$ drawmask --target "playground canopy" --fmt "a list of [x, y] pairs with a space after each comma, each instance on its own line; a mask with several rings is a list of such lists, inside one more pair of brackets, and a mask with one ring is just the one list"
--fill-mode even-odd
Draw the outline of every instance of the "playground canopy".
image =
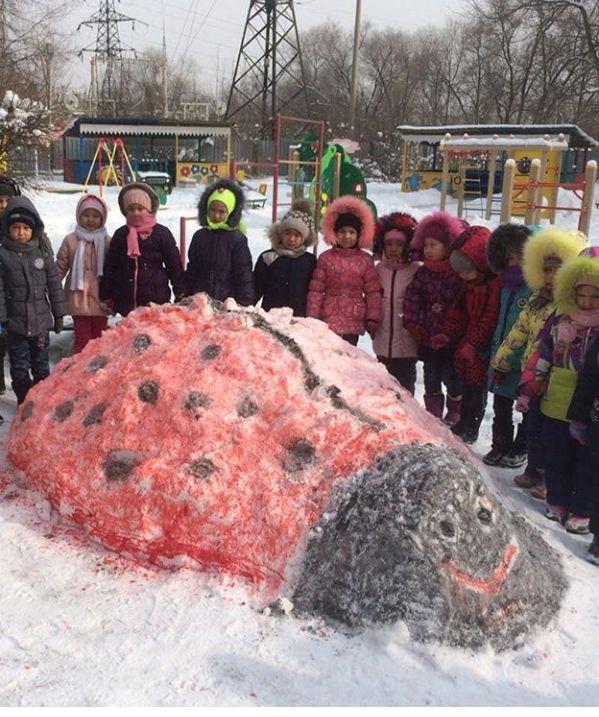
[[194, 179], [205, 183], [215, 177], [228, 176], [232, 153], [230, 124], [207, 123], [139, 118], [104, 118], [82, 116], [75, 119], [68, 125], [63, 134], [64, 170], [64, 180], [79, 183], [84, 181], [95, 153], [99, 138], [103, 137], [110, 140], [121, 138], [131, 158], [133, 169], [141, 171], [163, 171], [168, 173], [175, 183], [182, 178]]

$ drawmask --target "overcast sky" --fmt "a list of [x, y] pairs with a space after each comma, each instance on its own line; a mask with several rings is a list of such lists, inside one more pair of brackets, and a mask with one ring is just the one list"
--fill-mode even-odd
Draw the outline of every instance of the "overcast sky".
[[[119, 0], [115, 5], [119, 12], [147, 23], [147, 27], [138, 22], [133, 32], [129, 25], [119, 25], [122, 44], [141, 50], [150, 47], [162, 47], [162, 27], [164, 19], [169, 60], [179, 64], [192, 57], [200, 63], [202, 81], [215, 83], [217, 65], [222, 74], [230, 75], [239, 48], [250, 0]], [[465, 0], [362, 0], [362, 19], [370, 21], [377, 26], [413, 29], [429, 25], [442, 25], [452, 12], [458, 10]], [[329, 19], [349, 29], [353, 28], [355, 16], [355, 0], [296, 0], [295, 7], [300, 32]], [[65, 19], [65, 29], [73, 28], [97, 11], [100, 4], [99, 0], [85, 0], [79, 9], [70, 13]], [[95, 44], [95, 31], [83, 26], [75, 40], [78, 48]], [[78, 84], [85, 84], [89, 77], [89, 54], [74, 70], [74, 78]]]

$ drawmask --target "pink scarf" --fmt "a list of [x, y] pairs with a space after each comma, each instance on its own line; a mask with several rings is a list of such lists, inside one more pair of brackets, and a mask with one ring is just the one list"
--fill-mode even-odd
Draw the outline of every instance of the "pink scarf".
[[381, 264], [386, 267], [393, 271], [401, 270], [407, 268], [411, 263], [401, 260], [393, 259], [389, 259], [385, 256], [381, 259]]
[[557, 332], [557, 337], [560, 342], [569, 344], [576, 338], [578, 331], [584, 330], [599, 326], [599, 309], [591, 309], [589, 310], [577, 310], [572, 312], [568, 315], [563, 315], [559, 322]]
[[147, 211], [142, 214], [127, 218], [127, 225], [129, 229], [127, 236], [127, 256], [135, 258], [140, 256], [139, 241], [148, 238], [157, 222], [156, 216]]

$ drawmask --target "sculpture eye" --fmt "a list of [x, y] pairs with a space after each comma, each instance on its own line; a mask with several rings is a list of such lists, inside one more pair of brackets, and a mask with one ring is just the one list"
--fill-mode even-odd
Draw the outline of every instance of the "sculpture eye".
[[453, 537], [455, 534], [455, 530], [453, 524], [450, 522], [445, 520], [440, 522], [440, 527], [441, 533], [446, 537]]
[[478, 518], [481, 523], [485, 525], [489, 525], [491, 523], [492, 515], [488, 509], [484, 508], [480, 508], [478, 514]]

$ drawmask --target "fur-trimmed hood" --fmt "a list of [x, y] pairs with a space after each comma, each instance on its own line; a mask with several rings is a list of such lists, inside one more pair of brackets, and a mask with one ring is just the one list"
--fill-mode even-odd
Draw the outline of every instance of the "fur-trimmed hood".
[[587, 244], [586, 237], [581, 233], [575, 230], [567, 231], [554, 226], [550, 226], [539, 231], [531, 236], [525, 244], [523, 259], [523, 269], [524, 277], [529, 287], [534, 291], [539, 291], [544, 285], [544, 275], [543, 271], [545, 259], [550, 256], [557, 256], [563, 263], [567, 260], [578, 255]]
[[223, 178], [207, 186], [200, 198], [198, 205], [199, 222], [200, 226], [204, 227], [208, 226], [208, 218], [207, 214], [208, 206], [208, 201], [211, 195], [220, 189], [229, 189], [235, 196], [235, 207], [229, 215], [227, 219], [227, 224], [233, 229], [238, 227], [241, 221], [245, 199], [243, 191], [239, 184], [231, 179]]
[[306, 232], [306, 236], [303, 242], [303, 246], [307, 248], [314, 246], [317, 239], [312, 218], [313, 208], [309, 200], [301, 198], [294, 200], [289, 211], [278, 221], [269, 226], [266, 231], [272, 247], [275, 250], [281, 246], [283, 231], [287, 228], [294, 228], [302, 233]]
[[159, 199], [152, 187], [146, 183], [142, 182], [134, 182], [124, 186], [119, 193], [118, 200], [119, 207], [123, 215], [126, 216], [124, 197], [129, 190], [135, 189], [144, 191], [149, 196], [151, 203], [151, 213], [156, 214], [159, 208]]
[[372, 246], [375, 228], [375, 221], [371, 211], [366, 203], [359, 199], [349, 195], [337, 198], [328, 208], [322, 223], [322, 228], [325, 242], [334, 247], [336, 243], [336, 237], [334, 228], [337, 218], [343, 214], [352, 214], [358, 218], [362, 226], [358, 241], [358, 247], [362, 249], [370, 249]]
[[426, 216], [418, 222], [411, 245], [413, 249], [421, 252], [424, 248], [424, 243], [426, 238], [435, 238], [449, 248], [453, 241], [469, 226], [468, 222], [446, 212], [440, 211], [436, 211]]
[[481, 226], [477, 226], [473, 225], [464, 230], [454, 241], [451, 246], [452, 251], [458, 251], [465, 255], [474, 265], [480, 274], [488, 274], [490, 268], [487, 261], [487, 246], [491, 232], [488, 228]]
[[559, 311], [565, 313], [570, 313], [578, 309], [575, 299], [575, 288], [580, 279], [587, 278], [591, 279], [594, 285], [599, 285], [599, 259], [588, 256], [577, 256], [567, 260], [558, 270], [555, 277], [554, 288], [554, 302]]
[[414, 217], [406, 213], [400, 212], [393, 212], [393, 213], [380, 217], [376, 222], [373, 246], [373, 254], [378, 257], [384, 256], [384, 238], [386, 233], [392, 230], [396, 230], [405, 234], [407, 239], [408, 246], [412, 240], [418, 222]]
[[515, 223], [505, 223], [497, 227], [490, 236], [487, 246], [487, 260], [490, 268], [495, 274], [499, 274], [508, 267], [508, 255], [511, 253], [521, 254], [532, 232], [526, 225]]

